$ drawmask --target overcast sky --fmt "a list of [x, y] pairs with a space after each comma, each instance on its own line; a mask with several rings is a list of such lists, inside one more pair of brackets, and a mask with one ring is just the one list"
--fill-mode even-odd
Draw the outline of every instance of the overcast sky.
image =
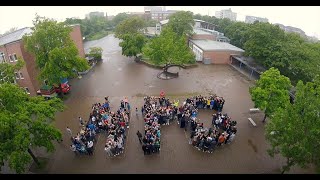
[[[297, 27], [305, 31], [308, 36], [315, 36], [320, 40], [320, 6], [166, 6], [167, 10], [187, 10], [204, 15], [214, 16], [216, 11], [224, 9], [231, 8], [232, 11], [237, 13], [237, 21], [244, 21], [246, 15], [262, 17], [268, 18], [270, 23], [280, 23], [289, 26]], [[110, 15], [115, 15], [122, 12], [144, 12], [144, 6], [74, 6], [76, 7], [68, 6], [0, 6], [0, 35], [13, 27], [17, 27], [20, 28], [28, 26], [32, 26], [32, 21], [37, 13], [41, 16], [43, 16], [55, 19], [59, 21], [63, 21], [67, 18], [75, 17], [84, 18], [87, 13], [94, 11], [106, 12]]]

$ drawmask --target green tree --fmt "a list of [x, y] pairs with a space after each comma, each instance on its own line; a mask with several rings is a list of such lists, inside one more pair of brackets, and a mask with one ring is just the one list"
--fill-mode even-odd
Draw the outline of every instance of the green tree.
[[230, 42], [231, 44], [240, 48], [242, 48], [244, 47], [244, 43], [249, 39], [249, 35], [248, 31], [250, 27], [251, 26], [243, 22], [235, 22], [225, 28], [224, 35], [230, 39]]
[[172, 64], [181, 65], [191, 63], [195, 63], [195, 60], [194, 55], [191, 51], [187, 45], [186, 40], [186, 36], [179, 36], [169, 27], [165, 27], [162, 31], [159, 37], [157, 37], [153, 38], [149, 44], [143, 49], [143, 53], [150, 58], [151, 61], [158, 65], [160, 65], [167, 64], [165, 65]]
[[102, 55], [103, 49], [100, 47], [91, 47], [90, 49], [89, 56], [90, 56], [96, 59], [97, 60], [101, 60], [102, 59]]
[[112, 20], [112, 25], [115, 27], [120, 23], [125, 20], [129, 18], [131, 16], [129, 14], [125, 13], [120, 13], [116, 15]]
[[46, 100], [41, 97], [31, 97], [23, 90], [15, 84], [8, 83], [0, 84], [0, 165], [7, 161], [9, 162], [9, 167], [19, 173], [23, 173], [26, 169], [27, 165], [31, 162], [32, 158], [35, 163], [39, 164], [37, 157], [33, 154], [32, 149], [39, 147], [44, 147], [48, 152], [52, 152], [54, 149], [54, 145], [52, 141], [57, 140], [61, 140], [62, 136], [60, 131], [55, 127], [51, 123], [57, 111], [62, 111], [64, 107], [61, 100], [57, 98], [54, 98], [50, 100]]
[[282, 168], [282, 173], [289, 171], [292, 166], [297, 165], [303, 168], [309, 167], [307, 165], [314, 164], [320, 171], [320, 141], [318, 140], [320, 135], [320, 93], [320, 82], [309, 82], [305, 84], [301, 81], [299, 81], [296, 87], [297, 89], [294, 104], [290, 104], [285, 108], [278, 109], [266, 126], [266, 136], [272, 147], [267, 151], [272, 157], [276, 154], [280, 154], [287, 159], [286, 163]]
[[68, 78], [73, 77], [76, 75], [74, 71], [84, 71], [89, 68], [89, 66], [85, 58], [81, 58], [78, 54], [78, 50], [75, 44], [71, 39], [70, 35], [72, 28], [67, 26], [63, 23], [58, 23], [57, 21], [38, 16], [35, 19], [34, 24], [33, 31], [31, 35], [26, 35], [22, 38], [25, 44], [25, 48], [30, 52], [35, 55], [36, 59], [36, 64], [40, 71], [39, 78], [42, 82], [46, 79], [49, 84], [60, 84], [61, 78]]
[[15, 79], [15, 71], [17, 71], [21, 69], [24, 65], [25, 64], [21, 57], [18, 57], [18, 59], [17, 63], [13, 65], [14, 64], [6, 63], [0, 63], [0, 84], [2, 84], [6, 82], [9, 83], [14, 83]]
[[122, 55], [124, 55], [130, 57], [135, 56], [135, 57], [142, 52], [142, 49], [146, 41], [146, 40], [145, 36], [140, 33], [137, 33], [133, 34], [126, 34], [122, 36], [122, 42], [119, 43], [120, 47], [122, 47]]
[[187, 35], [191, 35], [193, 32], [193, 28], [195, 21], [194, 23], [193, 17], [193, 13], [189, 11], [178, 11], [170, 16], [169, 19], [168, 26], [179, 36]]
[[123, 35], [124, 36], [128, 34], [130, 35], [138, 33], [143, 33], [143, 32], [145, 29], [145, 22], [142, 18], [135, 16], [128, 18], [123, 21], [119, 24], [117, 26], [115, 29], [115, 36], [118, 38], [123, 39]]
[[147, 27], [155, 27], [158, 22], [157, 20], [151, 19], [147, 21], [146, 24]]
[[249, 89], [253, 102], [255, 103], [255, 107], [256, 107], [264, 111], [265, 115], [263, 121], [264, 123], [266, 118], [266, 117], [270, 117], [280, 108], [284, 108], [290, 103], [289, 92], [289, 91], [291, 87], [291, 83], [288, 77], [281, 75], [278, 69], [274, 68], [270, 68], [270, 69], [266, 71], [261, 75], [259, 81], [258, 79], [255, 85]]

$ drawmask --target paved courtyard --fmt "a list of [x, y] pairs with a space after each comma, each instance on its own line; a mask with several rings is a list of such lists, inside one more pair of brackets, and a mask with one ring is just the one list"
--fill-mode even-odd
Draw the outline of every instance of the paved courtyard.
[[[62, 130], [64, 139], [63, 143], [56, 145], [56, 150], [51, 157], [48, 167], [48, 173], [251, 173], [278, 173], [281, 166], [284, 162], [283, 157], [270, 158], [266, 152], [268, 145], [264, 137], [264, 127], [261, 121], [263, 114], [250, 115], [249, 110], [253, 105], [248, 90], [251, 82], [229, 66], [225, 65], [204, 65], [200, 64], [197, 68], [181, 70], [179, 78], [170, 80], [160, 80], [156, 76], [159, 71], [138, 63], [121, 55], [121, 49], [118, 45], [119, 40], [110, 35], [102, 39], [85, 43], [85, 48], [99, 46], [103, 48], [103, 61], [81, 79], [71, 79], [72, 90], [70, 96], [65, 102], [66, 108], [64, 112], [58, 113], [56, 120], [56, 126]], [[234, 141], [229, 145], [219, 148], [212, 154], [201, 152], [189, 145], [187, 139], [188, 135], [175, 123], [162, 127], [161, 134], [161, 153], [149, 156], [144, 156], [136, 134], [137, 130], [142, 131], [144, 123], [140, 113], [138, 116], [132, 113], [125, 151], [124, 155], [114, 158], [108, 158], [104, 150], [104, 146], [106, 138], [104, 134], [100, 134], [93, 156], [76, 157], [69, 148], [70, 142], [65, 129], [68, 125], [75, 134], [79, 129], [78, 116], [86, 120], [89, 115], [91, 105], [96, 102], [103, 102], [105, 96], [109, 96], [112, 110], [117, 110], [121, 99], [127, 96], [133, 109], [142, 107], [144, 95], [158, 95], [163, 89], [170, 99], [180, 99], [180, 102], [187, 97], [196, 94], [207, 94], [211, 92], [223, 97], [226, 101], [223, 112], [228, 114], [232, 119], [237, 121], [238, 131]], [[210, 126], [212, 111], [201, 111], [199, 117], [206, 126]], [[309, 171], [294, 167], [291, 173], [308, 173]], [[253, 117], [258, 127], [253, 127], [248, 121], [247, 117]]]

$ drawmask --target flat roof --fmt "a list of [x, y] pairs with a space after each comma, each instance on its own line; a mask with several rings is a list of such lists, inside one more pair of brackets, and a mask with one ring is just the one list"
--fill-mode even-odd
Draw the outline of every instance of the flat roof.
[[259, 73], [260, 74], [261, 74], [265, 71], [267, 71], [265, 70], [267, 69], [262, 66], [256, 63], [256, 61], [251, 57], [247, 57], [236, 55], [230, 55], [234, 58], [246, 65], [250, 68]]
[[205, 51], [225, 51], [223, 50], [233, 51], [244, 52], [244, 50], [230, 44], [229, 43], [216, 41], [210, 40], [189, 40], [192, 42], [201, 49]]
[[194, 28], [193, 31], [195, 34], [199, 34], [210, 35], [214, 35], [211, 33], [207, 32], [200, 29], [198, 29]]
[[17, 41], [22, 39], [23, 35], [28, 34], [26, 33], [30, 33], [32, 32], [31, 28], [27, 27], [20, 29], [5, 35], [1, 36], [0, 39], [0, 46], [13, 42]]

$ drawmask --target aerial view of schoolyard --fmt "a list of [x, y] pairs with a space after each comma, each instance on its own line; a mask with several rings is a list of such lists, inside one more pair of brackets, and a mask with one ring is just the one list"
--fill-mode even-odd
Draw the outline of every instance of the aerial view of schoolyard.
[[11, 29], [0, 34], [0, 159], [1, 165], [0, 174], [284, 174], [319, 174], [320, 96], [320, 44], [318, 39], [287, 30], [286, 26], [272, 23], [265, 19], [247, 15], [245, 21], [236, 20], [238, 14], [230, 9], [217, 8], [215, 15], [210, 16], [182, 9], [172, 10], [168, 7], [156, 6], [146, 6], [130, 12], [121, 11], [113, 16], [89, 9], [84, 18], [67, 16], [63, 21], [39, 14], [30, 19], [32, 25]]

